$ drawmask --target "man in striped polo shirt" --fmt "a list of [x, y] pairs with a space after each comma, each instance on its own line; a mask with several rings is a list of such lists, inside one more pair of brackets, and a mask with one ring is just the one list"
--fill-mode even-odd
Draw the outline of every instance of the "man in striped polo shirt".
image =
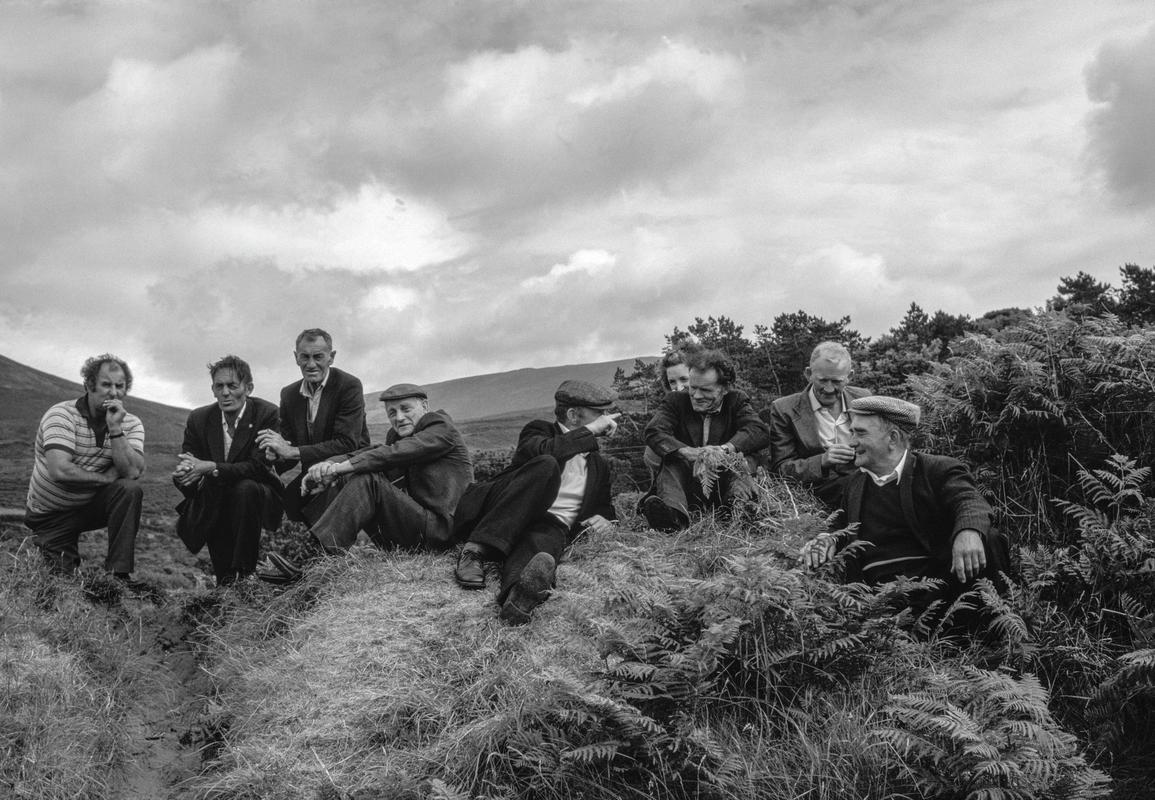
[[132, 372], [124, 361], [110, 353], [88, 358], [81, 370], [86, 393], [78, 399], [55, 404], [42, 416], [35, 442], [34, 465], [27, 498], [26, 524], [34, 533], [33, 540], [52, 569], [66, 574], [74, 572], [81, 563], [77, 545], [82, 532], [108, 526], [108, 548], [105, 570], [125, 580], [134, 568], [134, 546], [140, 519], [143, 492], [139, 480], [144, 471], [144, 429], [140, 419], [126, 411], [124, 399], [132, 385]]

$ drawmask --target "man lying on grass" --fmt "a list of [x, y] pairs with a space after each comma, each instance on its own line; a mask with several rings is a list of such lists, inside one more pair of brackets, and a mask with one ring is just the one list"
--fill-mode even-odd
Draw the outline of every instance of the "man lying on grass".
[[[415, 384], [396, 384], [381, 394], [391, 426], [385, 443], [321, 461], [310, 467], [301, 483], [303, 493], [331, 492], [334, 496], [309, 532], [327, 553], [339, 553], [349, 549], [363, 529], [374, 544], [383, 549], [404, 548], [443, 549], [452, 542], [454, 509], [473, 476], [469, 452], [458, 430], [444, 411], [429, 411], [427, 392]], [[300, 569], [282, 556], [272, 553], [259, 574], [268, 581], [288, 581], [300, 576]]]
[[[858, 523], [857, 538], [874, 546], [866, 550], [859, 563], [862, 581], [877, 585], [900, 577], [940, 579], [948, 584], [948, 591], [957, 594], [963, 585], [978, 577], [995, 578], [1009, 566], [1006, 537], [991, 528], [991, 509], [978, 490], [968, 468], [957, 459], [913, 451], [909, 445], [920, 418], [919, 406], [894, 397], [869, 396], [850, 401], [850, 442], [858, 471], [849, 477], [842, 495], [841, 512], [847, 525]], [[835, 552], [836, 538], [825, 533], [810, 541], [803, 549], [804, 562], [812, 569], [828, 561]]]
[[455, 568], [455, 579], [463, 589], [485, 588], [484, 560], [503, 561], [499, 594], [500, 618], [511, 625], [528, 623], [532, 610], [546, 599], [555, 581], [556, 564], [568, 543], [581, 531], [602, 532], [609, 529], [616, 516], [611, 499], [609, 466], [598, 452], [598, 438], [613, 434], [618, 414], [607, 413], [615, 398], [611, 390], [585, 381], [565, 380], [555, 392], [555, 421], [533, 420], [522, 429], [510, 468], [492, 479], [472, 485], [460, 501], [455, 517], [457, 537], [469, 536]]

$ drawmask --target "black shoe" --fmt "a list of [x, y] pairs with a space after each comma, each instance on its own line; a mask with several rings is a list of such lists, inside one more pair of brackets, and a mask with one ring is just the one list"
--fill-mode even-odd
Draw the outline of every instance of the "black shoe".
[[687, 527], [688, 520], [684, 520], [682, 514], [665, 503], [656, 495], [650, 495], [641, 502], [641, 511], [651, 529], [662, 532], [672, 532]]
[[286, 584], [293, 583], [301, 579], [303, 575], [302, 569], [293, 562], [277, 553], [270, 553], [263, 564], [258, 568], [257, 575], [263, 581], [276, 584]]
[[471, 590], [484, 589], [486, 584], [481, 554], [471, 549], [463, 549], [458, 558], [454, 574], [457, 584], [464, 589]]
[[554, 581], [556, 561], [549, 553], [540, 552], [533, 556], [523, 569], [516, 584], [512, 587], [501, 609], [499, 616], [506, 623], [512, 625], [522, 625], [528, 623], [533, 610], [548, 598]]

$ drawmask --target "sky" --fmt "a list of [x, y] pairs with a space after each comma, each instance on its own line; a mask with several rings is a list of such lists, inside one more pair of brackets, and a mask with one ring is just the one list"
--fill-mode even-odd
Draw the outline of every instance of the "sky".
[[110, 350], [134, 367], [134, 395], [188, 407], [212, 402], [206, 363], [233, 352], [253, 364], [257, 395], [276, 399], [279, 387], [300, 377], [291, 356], [297, 332], [319, 326], [334, 336], [337, 364], [361, 378], [367, 390], [513, 369], [658, 354], [667, 334], [699, 317], [725, 315], [751, 329], [799, 308], [875, 337], [897, 324], [910, 304], [975, 316], [1007, 306], [1038, 307], [1054, 294], [1060, 277], [1083, 271], [1116, 284], [1123, 263], [1155, 266], [1155, 9], [1149, 0], [1016, 2], [632, 0], [192, 2], [0, 2], [0, 354], [74, 380], [85, 357]]

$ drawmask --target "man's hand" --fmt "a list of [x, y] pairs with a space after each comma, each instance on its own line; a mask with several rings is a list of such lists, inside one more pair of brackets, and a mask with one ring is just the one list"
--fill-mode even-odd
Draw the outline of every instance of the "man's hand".
[[617, 425], [616, 419], [620, 416], [620, 412], [611, 414], [603, 414], [585, 425], [588, 430], [596, 436], [607, 436], [611, 435], [616, 431]]
[[702, 453], [703, 448], [687, 447], [689, 446], [680, 448], [676, 452], [676, 454], [688, 463], [692, 464], [695, 463]]
[[808, 542], [802, 549], [802, 559], [806, 567], [814, 569], [829, 561], [834, 555], [836, 540], [832, 534], [823, 533]]
[[191, 487], [199, 483], [202, 478], [217, 468], [215, 462], [199, 459], [188, 453], [182, 453], [179, 457], [179, 462], [173, 473], [174, 478], [179, 485], [185, 487]]
[[286, 440], [277, 432], [271, 429], [263, 429], [257, 433], [256, 445], [266, 452], [266, 460], [276, 460], [270, 457], [270, 453], [278, 459], [294, 459], [299, 458], [299, 450]]
[[600, 515], [594, 515], [582, 521], [582, 528], [584, 532], [599, 534], [605, 533], [613, 529], [614, 522], [605, 518]]
[[983, 540], [978, 531], [973, 529], [963, 529], [954, 539], [952, 550], [952, 567], [951, 571], [961, 582], [966, 583], [978, 576], [985, 567], [987, 562]]
[[334, 483], [340, 475], [352, 470], [347, 466], [348, 462], [321, 461], [314, 464], [309, 468], [301, 482], [301, 491], [302, 495], [316, 494]]
[[103, 406], [105, 413], [105, 420], [111, 432], [116, 433], [120, 433], [120, 426], [126, 415], [126, 410], [122, 399], [111, 399], [103, 402]]
[[821, 457], [821, 466], [825, 468], [833, 466], [849, 464], [852, 463], [855, 457], [855, 450], [847, 444], [834, 444], [824, 451]]

